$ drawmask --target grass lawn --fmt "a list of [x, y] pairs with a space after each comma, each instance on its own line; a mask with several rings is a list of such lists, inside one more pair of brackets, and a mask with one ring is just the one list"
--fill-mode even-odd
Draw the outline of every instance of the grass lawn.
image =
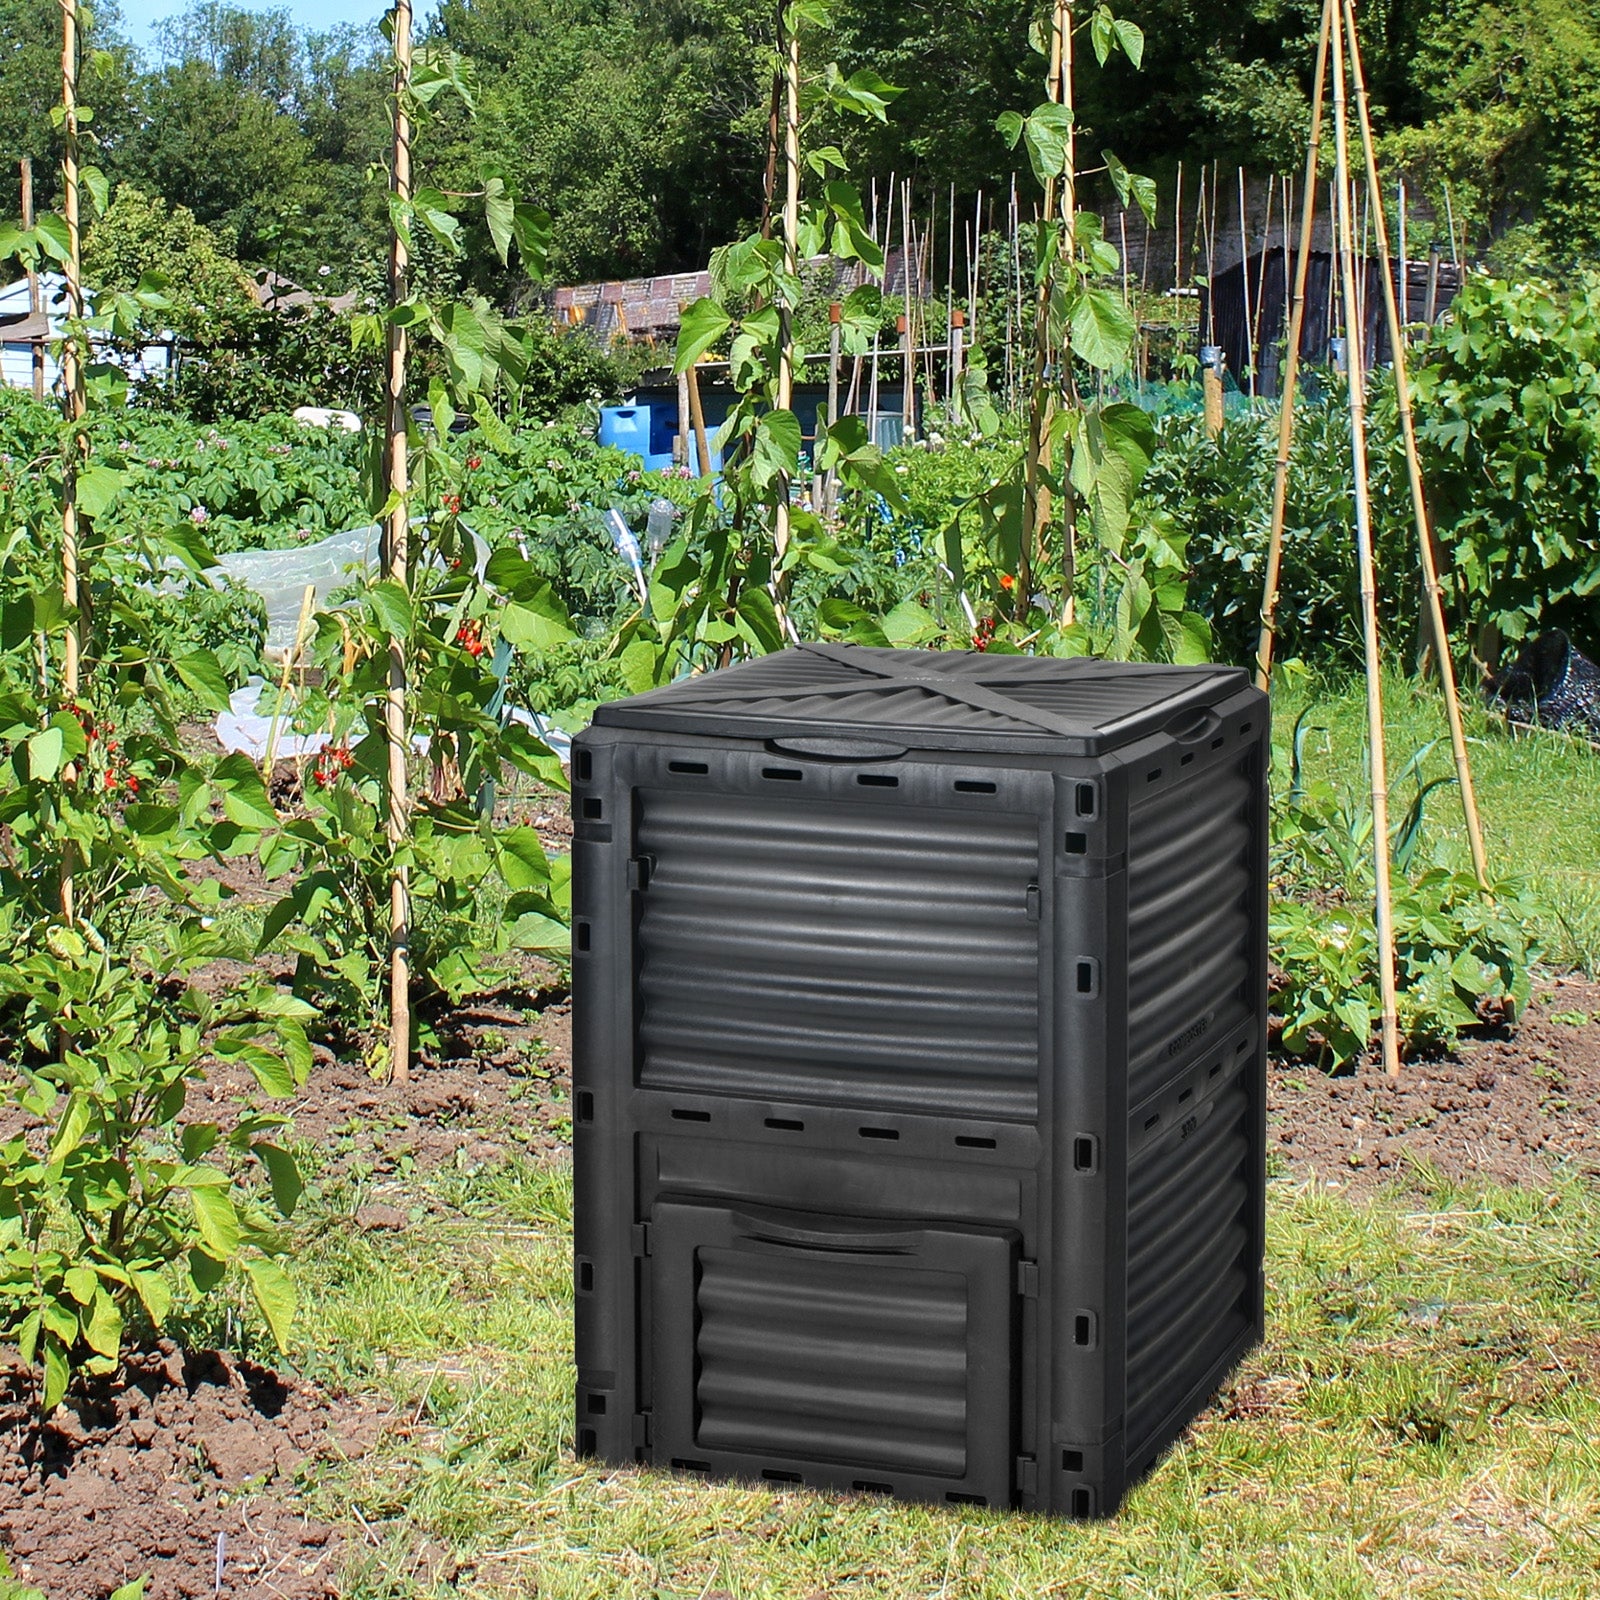
[[[392, 1407], [393, 1429], [376, 1454], [329, 1474], [312, 1492], [318, 1510], [352, 1526], [366, 1543], [347, 1576], [350, 1600], [411, 1595], [698, 1598], [719, 1590], [746, 1600], [828, 1596], [1248, 1597], [1252, 1600], [1348, 1600], [1371, 1596], [1588, 1600], [1600, 1591], [1600, 1312], [1595, 1292], [1600, 1195], [1575, 1181], [1548, 1191], [1457, 1189], [1428, 1174], [1368, 1205], [1284, 1179], [1270, 1186], [1269, 1342], [1247, 1360], [1232, 1387], [1107, 1524], [1081, 1525], [957, 1508], [929, 1510], [871, 1500], [752, 1489], [573, 1462], [571, 1443], [570, 1171], [517, 1157], [491, 1171], [456, 1171], [359, 1190], [335, 1184], [317, 1196], [300, 1267], [306, 1370], [326, 1382], [377, 1389]], [[371, 1198], [414, 1210], [404, 1234], [357, 1232], [348, 1220]]]

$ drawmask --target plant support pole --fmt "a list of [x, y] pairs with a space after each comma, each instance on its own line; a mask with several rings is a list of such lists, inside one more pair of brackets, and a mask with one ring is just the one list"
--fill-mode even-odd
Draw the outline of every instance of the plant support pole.
[[[33, 167], [31, 157], [22, 157], [20, 163], [21, 225], [26, 232], [34, 226]], [[45, 396], [45, 337], [36, 332], [30, 351], [31, 383], [34, 400], [42, 402]], [[26, 271], [29, 316], [37, 325], [42, 319], [42, 300], [37, 272], [31, 264]]]
[[[792, 281], [798, 274], [798, 242], [800, 183], [799, 148], [799, 85], [800, 63], [799, 16], [787, 0], [780, 0], [778, 18], [784, 82], [782, 139], [784, 172], [784, 201], [782, 219], [782, 241], [784, 272]], [[785, 302], [779, 302], [780, 335], [775, 407], [779, 411], [793, 410], [794, 346], [792, 308]], [[790, 538], [790, 477], [785, 471], [775, 480], [778, 497], [774, 521], [774, 542], [777, 566], [773, 584], [780, 620], [784, 620], [781, 591], [781, 573]]]
[[1339, 261], [1343, 289], [1354, 506], [1366, 679], [1375, 889], [1375, 928], [1378, 944], [1383, 1069], [1388, 1076], [1397, 1077], [1400, 1071], [1392, 901], [1390, 878], [1387, 778], [1374, 562], [1372, 547], [1365, 414], [1365, 360], [1360, 335], [1348, 144], [1344, 54], [1340, 18], [1335, 14], [1331, 32]]
[[1416, 439], [1402, 320], [1388, 268], [1387, 227], [1383, 212], [1369, 107], [1356, 30], [1353, 0], [1343, 0], [1344, 21], [1349, 41], [1349, 56], [1380, 262], [1385, 308], [1391, 340], [1397, 407], [1400, 417], [1414, 521], [1418, 537], [1426, 603], [1440, 675], [1455, 767], [1475, 874], [1481, 891], [1490, 891], [1486, 855], [1461, 715]]
[[[1282, 386], [1266, 567], [1256, 663], [1256, 684], [1264, 693], [1269, 689], [1275, 636], [1275, 618], [1278, 603], [1287, 488], [1307, 282], [1313, 236], [1317, 174], [1324, 114], [1325, 83], [1335, 0], [1324, 0], [1317, 51], [1298, 256], [1295, 265]], [[1285, 208], [1285, 229], [1289, 214]]]
[[[407, 664], [404, 638], [390, 635], [384, 715], [387, 749], [387, 838], [396, 859], [391, 876], [390, 931], [390, 1018], [389, 1063], [392, 1082], [409, 1080], [410, 1046], [409, 884], [407, 868], [397, 859], [407, 837]], [[387, 332], [385, 481], [388, 506], [381, 560], [386, 580], [408, 591], [408, 480], [406, 394], [407, 335], [403, 326], [391, 317]], [[412, 0], [396, 0], [393, 15], [394, 91], [391, 191], [398, 208], [409, 205], [412, 195], [409, 101], [412, 57]], [[392, 312], [404, 303], [409, 293], [409, 252], [399, 229], [391, 225], [388, 297]]]
[[[75, 704], [81, 685], [83, 642], [80, 579], [80, 524], [77, 497], [77, 475], [87, 456], [88, 442], [83, 423], [86, 407], [83, 354], [80, 348], [84, 310], [81, 261], [78, 89], [78, 0], [62, 0], [61, 98], [63, 151], [62, 169], [64, 218], [68, 239], [63, 271], [70, 327], [63, 343], [62, 369], [65, 409], [72, 432], [62, 462], [62, 570], [63, 603], [68, 615], [63, 648], [62, 689], [69, 704]], [[75, 919], [74, 849], [69, 841], [62, 851], [59, 886], [62, 921], [70, 925]]]

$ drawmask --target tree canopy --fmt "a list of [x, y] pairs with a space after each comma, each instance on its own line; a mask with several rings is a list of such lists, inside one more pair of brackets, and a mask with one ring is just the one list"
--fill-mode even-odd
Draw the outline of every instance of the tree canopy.
[[[771, 0], [445, 0], [427, 26], [427, 45], [456, 52], [474, 84], [480, 110], [433, 140], [434, 182], [466, 188], [488, 167], [554, 215], [553, 271], [565, 280], [695, 268], [760, 213], [771, 78]], [[386, 152], [384, 44], [377, 28], [303, 31], [281, 10], [247, 11], [219, 0], [204, 0], [162, 23], [148, 54], [128, 44], [113, 5], [95, 7], [95, 48], [85, 87], [99, 163], [110, 177], [188, 211], [239, 259], [342, 288], [366, 279], [382, 252], [383, 201], [368, 175]], [[1424, 204], [1439, 206], [1446, 188], [1477, 249], [1499, 239], [1502, 259], [1562, 268], [1595, 253], [1600, 239], [1600, 0], [1382, 0], [1362, 10], [1363, 43], [1388, 166]], [[1145, 30], [1143, 71], [1113, 64], [1084, 82], [1079, 114], [1086, 139], [1147, 170], [1168, 175], [1178, 161], [1242, 163], [1258, 175], [1295, 170], [1302, 159], [1319, 0], [1126, 0], [1117, 8]], [[826, 37], [816, 41], [848, 71], [868, 66], [904, 89], [887, 122], [828, 129], [864, 181], [896, 173], [963, 196], [1004, 188], [1016, 161], [994, 128], [997, 112], [1041, 99], [1042, 62], [1028, 42], [1035, 0], [836, 0]], [[48, 117], [59, 69], [57, 0], [0, 0], [0, 210], [15, 212], [18, 156], [33, 156], [42, 204], [49, 201], [56, 141]], [[476, 286], [509, 302], [524, 288], [484, 251], [474, 253]]]

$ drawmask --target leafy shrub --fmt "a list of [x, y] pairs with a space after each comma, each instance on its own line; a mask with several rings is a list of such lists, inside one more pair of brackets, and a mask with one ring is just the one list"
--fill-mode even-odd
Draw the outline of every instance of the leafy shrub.
[[[1188, 535], [1186, 551], [1192, 571], [1188, 603], [1209, 620], [1218, 661], [1253, 664], [1257, 647], [1277, 444], [1276, 412], [1246, 410], [1229, 417], [1215, 441], [1207, 437], [1201, 417], [1176, 413], [1161, 419], [1157, 452], [1143, 486], [1145, 499]], [[1336, 396], [1332, 401], [1305, 401], [1298, 408], [1290, 463], [1275, 654], [1331, 667], [1360, 665], [1362, 651], [1358, 573], [1355, 554], [1348, 414]], [[1415, 629], [1419, 594], [1414, 529], [1391, 401], [1382, 384], [1375, 383], [1369, 433], [1374, 544], [1380, 571], [1380, 627], [1391, 646], [1410, 639]]]
[[1471, 276], [1453, 303], [1451, 319], [1434, 332], [1415, 381], [1422, 418], [1419, 433], [1439, 538], [1449, 554], [1452, 584], [1459, 604], [1479, 626], [1491, 625], [1507, 639], [1519, 640], [1543, 628], [1560, 626], [1588, 648], [1600, 642], [1600, 484], [1593, 467], [1600, 446], [1600, 276], [1588, 274], [1569, 295], [1537, 280], [1515, 283]]

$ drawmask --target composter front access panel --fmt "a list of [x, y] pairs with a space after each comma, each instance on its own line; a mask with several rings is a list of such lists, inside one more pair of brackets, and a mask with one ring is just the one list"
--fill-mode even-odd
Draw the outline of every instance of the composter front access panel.
[[1110, 1513], [1262, 1331], [1267, 703], [1240, 671], [808, 645], [599, 708], [573, 756], [577, 1439], [579, 1453], [700, 1473], [1085, 1516]]

